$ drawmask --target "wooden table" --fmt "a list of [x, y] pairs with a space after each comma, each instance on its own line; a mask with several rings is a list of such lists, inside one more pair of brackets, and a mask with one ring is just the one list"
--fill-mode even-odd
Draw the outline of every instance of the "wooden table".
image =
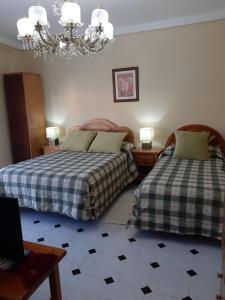
[[5, 271], [0, 270], [0, 300], [24, 300], [29, 298], [43, 282], [48, 276], [49, 278], [50, 289], [51, 295], [51, 300], [60, 300], [62, 299], [59, 273], [58, 264], [65, 255], [66, 251], [62, 249], [43, 245], [35, 243], [28, 242], [24, 241], [24, 249], [32, 251], [36, 253], [49, 254], [53, 254], [57, 256], [57, 259], [52, 265], [49, 269], [39, 276], [36, 280], [29, 288], [24, 285], [22, 278], [18, 275], [9, 270]]

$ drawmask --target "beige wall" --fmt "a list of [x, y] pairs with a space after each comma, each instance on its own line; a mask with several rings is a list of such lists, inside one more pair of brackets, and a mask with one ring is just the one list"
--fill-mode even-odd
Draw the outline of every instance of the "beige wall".
[[[202, 123], [213, 127], [221, 132], [225, 137], [225, 124], [224, 120], [225, 106], [225, 21], [220, 21], [133, 34], [117, 37], [113, 45], [104, 52], [90, 59], [84, 58], [75, 58], [68, 64], [63, 60], [55, 57], [53, 62], [44, 63], [42, 59], [34, 59], [32, 54], [20, 51], [12, 51], [12, 54], [0, 51], [0, 73], [18, 71], [36, 72], [42, 74], [44, 80], [45, 104], [48, 124], [56, 124], [67, 127], [80, 124], [92, 118], [101, 117], [109, 119], [121, 125], [129, 126], [135, 131], [137, 144], [139, 142], [138, 133], [140, 127], [153, 125], [157, 128], [154, 143], [158, 145], [163, 143], [169, 132], [180, 126], [190, 123]], [[125, 67], [138, 66], [140, 75], [140, 101], [133, 103], [113, 103], [112, 78], [112, 69]], [[0, 131], [2, 144], [0, 148], [0, 165], [7, 164], [10, 160], [9, 147], [1, 80], [0, 95], [0, 110], [1, 126]]]
[[[109, 119], [121, 125], [129, 126], [135, 131], [138, 143], [138, 131], [141, 126], [156, 126], [155, 144], [163, 143], [169, 132], [182, 125], [190, 123], [203, 123], [215, 128], [225, 135], [224, 115], [225, 111], [225, 21], [220, 21], [139, 33], [117, 37], [113, 45], [101, 54], [90, 59], [84, 58], [75, 58], [68, 64], [62, 59], [54, 58], [53, 62], [44, 63], [25, 54], [27, 67], [31, 71], [41, 72], [44, 79], [47, 121], [51, 124], [57, 124], [67, 127], [84, 122], [91, 118], [102, 117]], [[140, 75], [140, 101], [133, 103], [114, 103], [112, 87], [112, 68], [138, 66]]]

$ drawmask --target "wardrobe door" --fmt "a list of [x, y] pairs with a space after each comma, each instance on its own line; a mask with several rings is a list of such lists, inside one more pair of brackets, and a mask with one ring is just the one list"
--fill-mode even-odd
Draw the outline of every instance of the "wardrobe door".
[[28, 128], [26, 110], [25, 97], [23, 83], [23, 78], [22, 74], [5, 74], [4, 77], [4, 83], [6, 103], [7, 112], [10, 135], [13, 163], [17, 163], [24, 160], [29, 159], [31, 155], [30, 149], [29, 132]]
[[25, 98], [26, 106], [27, 118], [29, 134], [31, 154], [31, 157], [35, 157], [42, 154], [42, 145], [46, 142], [45, 127], [45, 118], [43, 98], [43, 90], [41, 76], [34, 74], [29, 74], [23, 73], [24, 84]]

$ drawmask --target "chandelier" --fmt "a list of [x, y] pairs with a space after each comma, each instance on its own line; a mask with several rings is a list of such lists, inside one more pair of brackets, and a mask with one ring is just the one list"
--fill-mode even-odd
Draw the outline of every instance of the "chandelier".
[[45, 59], [48, 55], [57, 55], [69, 59], [80, 54], [81, 55], [90, 55], [102, 51], [105, 47], [113, 41], [113, 26], [109, 21], [108, 12], [100, 7], [92, 11], [91, 24], [86, 29], [83, 35], [79, 34], [80, 27], [82, 27], [80, 6], [72, 0], [53, 0], [53, 11], [56, 16], [59, 16], [59, 23], [64, 29], [63, 33], [54, 34], [49, 31], [50, 26], [47, 19], [47, 13], [44, 7], [38, 5], [37, 3], [29, 8], [28, 13], [28, 18], [22, 18], [17, 21], [18, 35], [18, 39], [22, 40], [24, 49], [29, 50], [34, 50], [34, 56], [44, 56]]

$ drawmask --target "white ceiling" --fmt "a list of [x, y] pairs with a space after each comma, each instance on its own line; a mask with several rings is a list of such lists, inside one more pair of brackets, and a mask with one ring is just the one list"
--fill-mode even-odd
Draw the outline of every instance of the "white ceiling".
[[[225, 19], [225, 0], [77, 0], [78, 4], [81, 6], [82, 20], [86, 27], [90, 22], [91, 12], [94, 8], [98, 7], [100, 2], [103, 8], [107, 9], [110, 14], [110, 21], [114, 24], [116, 34], [121, 34], [149, 30], [159, 28], [183, 25], [213, 20]], [[0, 0], [1, 7], [0, 12], [0, 42], [19, 48], [21, 43], [16, 38], [17, 32], [16, 25], [17, 19], [26, 16], [29, 6], [33, 5], [34, 1], [30, 0]], [[38, 0], [39, 4], [44, 6], [47, 10], [48, 14], [48, 18], [51, 25], [52, 30], [60, 30], [60, 27], [57, 23], [57, 19], [53, 15], [51, 5], [51, 0]]]

